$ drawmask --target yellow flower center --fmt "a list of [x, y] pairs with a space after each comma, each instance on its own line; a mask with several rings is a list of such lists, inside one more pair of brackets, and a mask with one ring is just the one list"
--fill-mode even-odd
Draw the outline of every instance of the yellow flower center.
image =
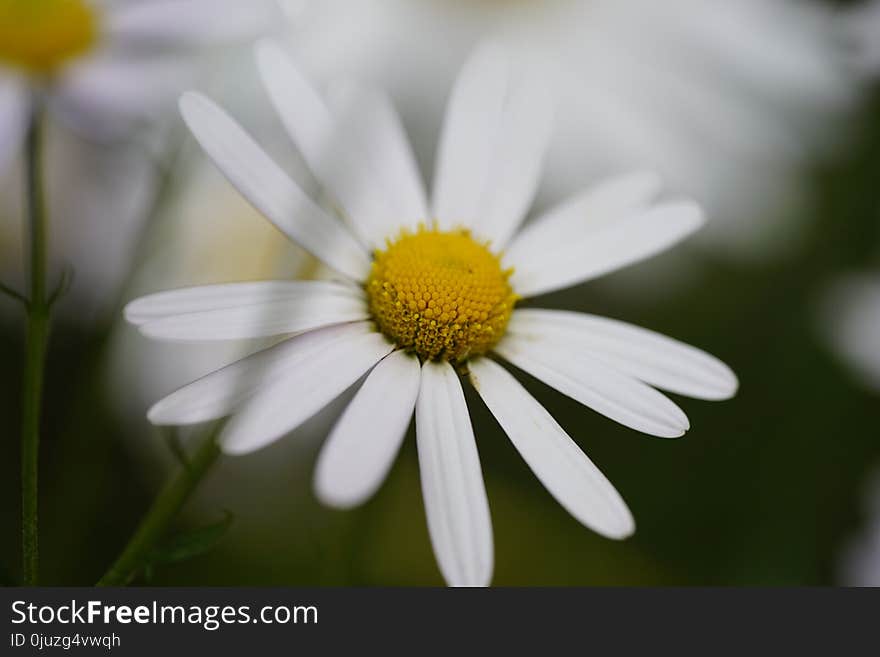
[[404, 231], [382, 251], [376, 253], [366, 288], [371, 312], [381, 331], [398, 346], [415, 352], [423, 360], [444, 359], [454, 363], [488, 352], [503, 336], [517, 298], [508, 281], [513, 270], [502, 270], [500, 258], [489, 250], [488, 245], [475, 241], [467, 230], [445, 232], [421, 227], [416, 233]]
[[0, 62], [25, 69], [30, 74], [49, 75], [57, 71], [62, 65], [91, 48], [97, 37], [97, 17], [85, 0], [0, 0]]

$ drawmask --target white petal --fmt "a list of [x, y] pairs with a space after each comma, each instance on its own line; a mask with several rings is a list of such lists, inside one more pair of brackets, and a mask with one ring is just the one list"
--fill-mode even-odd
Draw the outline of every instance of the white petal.
[[[400, 163], [412, 157], [389, 103], [366, 98], [364, 108], [349, 105], [350, 98], [340, 97], [336, 99], [333, 115], [324, 100], [299, 71], [281, 47], [272, 41], [266, 41], [258, 45], [256, 52], [259, 70], [269, 95], [289, 133], [313, 172], [346, 211], [356, 232], [372, 248], [384, 246], [384, 239], [389, 236], [389, 222], [399, 222], [399, 227], [426, 219], [422, 187], [414, 188], [410, 175], [398, 180], [394, 177], [412, 164]], [[377, 147], [376, 142], [380, 142], [379, 152], [369, 153], [366, 149]], [[371, 131], [376, 131], [375, 136], [365, 137]], [[385, 160], [390, 154], [394, 160]]]
[[286, 371], [283, 376], [260, 391], [225, 426], [219, 439], [223, 451], [230, 454], [241, 454], [255, 451], [282, 437], [310, 418], [343, 392], [379, 361], [393, 350], [393, 346], [380, 334], [374, 332], [334, 342], [331, 346], [311, 351]]
[[462, 69], [451, 94], [438, 147], [433, 192], [433, 217], [441, 228], [448, 229], [458, 226], [470, 226], [475, 223], [482, 198], [489, 180], [497, 130], [502, 120], [505, 96], [509, 79], [509, 63], [503, 51], [492, 45], [484, 45], [473, 54]]
[[368, 322], [335, 326], [307, 333], [285, 341], [247, 357], [212, 373], [178, 390], [155, 404], [148, 412], [149, 421], [157, 425], [188, 425], [217, 419], [228, 415], [262, 389], [270, 385], [297, 368], [298, 364], [318, 352], [327, 352], [340, 342], [347, 341], [372, 333], [373, 329]]
[[[291, 282], [285, 295], [272, 298], [273, 288], [261, 295], [270, 299], [262, 301], [252, 298], [232, 303], [218, 296], [216, 288], [230, 288], [238, 294], [237, 286], [205, 286], [209, 289], [200, 299], [199, 309], [191, 308], [140, 322], [141, 333], [155, 339], [182, 341], [208, 341], [248, 339], [298, 333], [334, 324], [369, 319], [366, 299], [345, 286], [321, 282], [316, 285], [311, 282]], [[180, 304], [172, 292], [145, 298], [135, 302], [133, 311], [127, 313], [143, 317], [146, 311]], [[197, 287], [182, 291], [182, 296], [192, 298]], [[243, 284], [252, 287], [256, 284]]]
[[331, 325], [369, 319], [370, 315], [365, 300], [340, 297], [305, 297], [296, 300], [179, 315], [148, 323], [140, 327], [143, 335], [155, 339], [189, 342], [218, 341], [248, 339], [300, 333]]
[[634, 522], [628, 507], [613, 486], [544, 408], [501, 366], [486, 358], [472, 360], [469, 365], [471, 381], [518, 451], [541, 482], [560, 504], [580, 522], [606, 537], [620, 539], [631, 535], [634, 530]]
[[351, 508], [363, 502], [373, 495], [387, 475], [403, 441], [412, 416], [419, 389], [420, 369], [418, 359], [400, 350], [384, 358], [372, 371], [333, 429], [320, 454], [315, 472], [315, 493], [324, 504], [339, 508]]
[[442, 573], [450, 586], [487, 586], [491, 581], [493, 566], [493, 545], [490, 513], [476, 445], [460, 381], [452, 368], [447, 362], [428, 362], [423, 365], [420, 390], [416, 408], [417, 439], [422, 488], [431, 542]]
[[496, 127], [495, 140], [487, 182], [474, 218], [473, 229], [478, 236], [489, 240], [495, 250], [502, 250], [524, 218], [534, 199], [540, 178], [544, 156], [552, 131], [553, 106], [550, 93], [536, 71], [531, 71], [509, 91], [508, 98], [501, 121]]
[[691, 202], [667, 202], [594, 230], [586, 226], [575, 236], [553, 225], [535, 229], [539, 242], [555, 245], [540, 251], [523, 238], [518, 238], [504, 257], [505, 264], [515, 269], [510, 282], [518, 294], [529, 297], [578, 284], [624, 267], [662, 252], [690, 235], [703, 225], [704, 217], [699, 207]]
[[132, 301], [126, 306], [124, 313], [127, 321], [138, 326], [158, 320], [183, 314], [228, 309], [249, 305], [288, 301], [300, 298], [304, 295], [322, 295], [338, 297], [363, 298], [363, 292], [359, 288], [330, 281], [259, 281], [251, 282], [208, 285], [185, 288], [152, 294]]
[[79, 132], [84, 133], [92, 140], [103, 141], [122, 139], [134, 129], [154, 120], [173, 110], [176, 98], [196, 77], [195, 62], [169, 56], [143, 57], [121, 57], [110, 48], [72, 64], [54, 84], [50, 100], [53, 113]]
[[514, 258], [523, 253], [551, 251], [568, 242], [580, 238], [585, 230], [596, 231], [613, 225], [647, 206], [659, 193], [662, 186], [660, 176], [651, 172], [636, 172], [613, 177], [592, 186], [583, 192], [561, 203], [533, 221], [518, 234], [507, 249], [508, 259], [512, 253]]
[[633, 429], [655, 436], [672, 438], [682, 436], [689, 427], [687, 417], [673, 402], [659, 392], [635, 379], [611, 369], [600, 361], [582, 353], [572, 353], [563, 347], [535, 343], [516, 335], [507, 335], [494, 350], [510, 362], [554, 388], [605, 416]]
[[236, 122], [214, 103], [202, 95], [190, 92], [182, 97], [180, 103], [184, 119], [200, 144], [234, 186], [260, 211], [282, 231], [332, 268], [356, 280], [363, 280], [368, 273], [370, 264], [366, 252], [337, 220], [317, 207]]
[[369, 180], [387, 201], [394, 211], [385, 221], [385, 237], [393, 236], [404, 227], [412, 229], [429, 220], [424, 184], [408, 139], [390, 97], [377, 89], [360, 86], [350, 81], [336, 83], [329, 91], [327, 102], [340, 130], [340, 138], [348, 140], [363, 153]]
[[824, 294], [820, 309], [821, 327], [827, 339], [836, 351], [867, 385], [880, 390], [880, 279], [875, 273], [846, 275], [835, 281]]
[[548, 346], [558, 345], [572, 353], [585, 353], [612, 368], [654, 386], [679, 394], [701, 399], [718, 400], [730, 398], [737, 392], [738, 384], [736, 376], [727, 365], [709, 354], [686, 344], [654, 332], [612, 319], [568, 311], [535, 309], [519, 309], [514, 312], [507, 329], [508, 333], [530, 343]]
[[273, 0], [167, 0], [151, 0], [150, 2], [130, 3], [119, 5], [106, 12], [104, 28], [106, 33], [118, 46], [127, 47], [173, 48], [182, 46], [194, 48], [207, 45], [222, 44], [256, 37], [272, 28], [282, 16]]
[[29, 112], [28, 94], [23, 85], [13, 78], [0, 77], [0, 175], [4, 172], [6, 167], [16, 156], [26, 134]]

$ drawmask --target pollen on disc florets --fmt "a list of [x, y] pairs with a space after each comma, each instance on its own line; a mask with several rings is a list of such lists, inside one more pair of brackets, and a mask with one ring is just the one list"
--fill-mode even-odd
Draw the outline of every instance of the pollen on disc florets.
[[465, 230], [441, 231], [420, 226], [416, 233], [403, 231], [397, 239], [387, 241], [387, 249], [376, 252], [366, 287], [371, 313], [380, 330], [400, 347], [414, 351], [423, 360], [444, 359], [454, 363], [488, 352], [503, 336], [517, 298], [508, 281], [513, 270], [503, 270], [499, 256], [492, 253], [487, 244], [478, 242]]
[[0, 0], [0, 62], [24, 69], [31, 74], [50, 75], [70, 60], [90, 49], [97, 38], [97, 18], [94, 11], [85, 0]]

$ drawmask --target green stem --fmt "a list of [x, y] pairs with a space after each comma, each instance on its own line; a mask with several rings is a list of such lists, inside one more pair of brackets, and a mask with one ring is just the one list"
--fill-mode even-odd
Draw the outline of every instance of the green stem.
[[169, 526], [220, 455], [220, 450], [216, 440], [217, 432], [212, 430], [197, 448], [186, 465], [182, 465], [174, 477], [168, 481], [157, 497], [136, 531], [116, 561], [98, 582], [96, 586], [123, 586], [129, 583], [143, 565], [155, 546], [166, 534]]
[[49, 305], [46, 292], [47, 262], [47, 219], [43, 196], [42, 163], [42, 111], [35, 99], [26, 145], [26, 188], [28, 208], [28, 236], [30, 247], [30, 292], [27, 308], [25, 363], [23, 386], [21, 477], [22, 489], [22, 532], [23, 584], [34, 586], [38, 580], [38, 465], [40, 421], [43, 384], [49, 328]]

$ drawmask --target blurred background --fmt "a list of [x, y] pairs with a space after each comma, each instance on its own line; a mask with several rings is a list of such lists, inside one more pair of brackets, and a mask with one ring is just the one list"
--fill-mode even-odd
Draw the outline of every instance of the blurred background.
[[[532, 379], [525, 383], [622, 493], [636, 517], [637, 534], [623, 543], [602, 539], [571, 518], [536, 480], [478, 398], [467, 391], [493, 518], [497, 585], [880, 585], [880, 2], [812, 2], [792, 0], [298, 0], [266, 3], [266, 17], [235, 33], [219, 30], [189, 42], [184, 76], [163, 76], [161, 103], [109, 135], [60, 111], [47, 116], [46, 181], [51, 217], [52, 280], [72, 269], [73, 285], [55, 311], [47, 370], [41, 452], [41, 579], [44, 584], [87, 585], [96, 581], [125, 544], [163, 481], [178, 467], [166, 435], [146, 423], [146, 408], [173, 389], [234, 359], [252, 344], [184, 345], [151, 342], [120, 322], [123, 303], [142, 294], [191, 284], [324, 275], [319, 265], [277, 233], [222, 179], [185, 131], [173, 105], [179, 91], [196, 87], [218, 99], [304, 187], [322, 196], [275, 116], [256, 76], [250, 44], [264, 35], [280, 38], [304, 68], [322, 84], [343, 77], [367, 78], [391, 91], [428, 180], [446, 98], [455, 73], [475, 43], [487, 37], [502, 41], [524, 66], [542, 66], [553, 82], [560, 108], [537, 210], [601, 178], [632, 169], [657, 169], [674, 192], [695, 196], [707, 209], [711, 226], [683, 247], [599, 281], [543, 297], [534, 303], [615, 317], [671, 336], [720, 356], [741, 378], [738, 397], [719, 404], [677, 399], [692, 421], [688, 435], [673, 442], [646, 437], [616, 425]], [[206, 548], [152, 568], [136, 581], [158, 585], [441, 585], [422, 510], [414, 435], [409, 435], [388, 480], [370, 502], [351, 512], [332, 511], [318, 504], [310, 487], [315, 458], [344, 398], [285, 439], [247, 457], [223, 457], [174, 526], [177, 536], [212, 535]], [[0, 294], [0, 579], [11, 585], [19, 574], [19, 435], [24, 313], [15, 301]], [[24, 290], [21, 149], [0, 158], [0, 281]], [[175, 71], [182, 74], [180, 43], [138, 43], [137, 58], [173, 57]], [[131, 12], [129, 29], [150, 2], [197, 6], [200, 0], [120, 0], [99, 5]], [[19, 72], [5, 58], [0, 28], [0, 81]], [[120, 107], [125, 90], [108, 82], [101, 89]], [[184, 14], [195, 25], [210, 22], [203, 11]], [[80, 114], [98, 117], [86, 102]]]

